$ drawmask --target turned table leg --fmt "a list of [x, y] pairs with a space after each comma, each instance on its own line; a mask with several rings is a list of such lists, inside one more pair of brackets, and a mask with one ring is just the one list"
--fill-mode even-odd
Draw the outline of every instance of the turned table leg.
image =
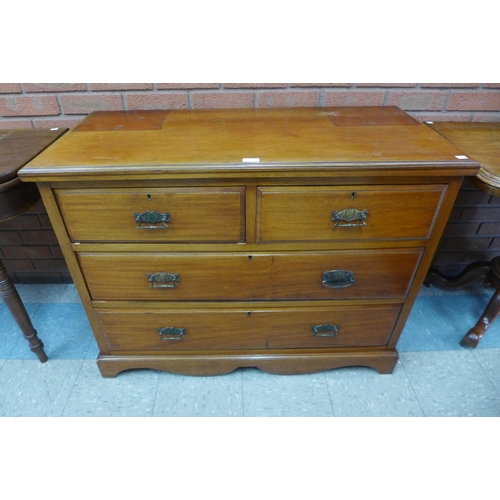
[[22, 301], [7, 272], [3, 264], [0, 259], [0, 294], [21, 330], [25, 339], [28, 341], [31, 351], [35, 353], [42, 364], [48, 360], [43, 348], [43, 344], [37, 335], [37, 332], [34, 328]]
[[459, 344], [464, 347], [477, 347], [480, 340], [491, 325], [500, 313], [500, 256], [493, 258], [490, 262], [478, 262], [470, 265], [461, 273], [455, 277], [447, 277], [435, 270], [431, 270], [426, 277], [424, 283], [429, 286], [435, 286], [450, 290], [462, 288], [470, 284], [475, 281], [483, 280], [485, 286], [493, 286], [496, 290], [489, 302], [483, 313], [474, 327], [468, 331]]
[[477, 323], [463, 338], [460, 343], [461, 346], [466, 347], [476, 347], [484, 334], [498, 316], [500, 312], [500, 289], [497, 289], [492, 297], [483, 313]]

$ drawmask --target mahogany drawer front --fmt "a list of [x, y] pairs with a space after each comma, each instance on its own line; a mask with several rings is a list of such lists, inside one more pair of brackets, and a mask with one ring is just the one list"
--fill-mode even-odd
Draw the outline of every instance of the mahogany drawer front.
[[98, 311], [98, 317], [110, 351], [179, 351], [232, 349], [236, 350], [251, 349], [322, 348], [359, 346], [382, 346], [386, 344], [400, 310], [400, 305], [355, 307], [322, 307], [295, 309], [252, 310], [250, 303], [248, 309], [230, 309], [210, 310], [194, 309], [174, 310], [170, 312], [142, 311]]
[[[96, 300], [239, 300], [271, 299], [270, 277], [270, 257], [266, 255], [254, 255], [227, 253], [184, 253], [172, 254], [126, 253], [91, 253], [78, 255], [92, 298]], [[167, 273], [172, 276], [165, 277], [157, 273]]]
[[425, 239], [429, 237], [442, 200], [446, 191], [447, 185], [393, 185], [387, 186], [315, 187], [259, 187], [257, 191], [257, 239], [261, 242], [312, 241], [333, 241], [371, 239], [375, 240], [392, 239]]
[[405, 298], [423, 252], [422, 247], [414, 249], [322, 252], [313, 255], [303, 254], [278, 254], [274, 256], [272, 272], [272, 281], [273, 299], [278, 300], [339, 299], [388, 298]]
[[419, 248], [415, 249], [260, 254], [224, 253], [197, 253], [161, 254], [137, 253], [81, 253], [79, 259], [93, 300], [166, 300], [170, 301], [203, 300], [221, 301], [226, 300], [285, 300], [381, 298], [402, 298], [406, 296], [410, 283], [423, 251]]
[[55, 190], [71, 241], [174, 242], [244, 242], [245, 226], [245, 187], [210, 188], [208, 187], [178, 188], [98, 189], [67, 189]]

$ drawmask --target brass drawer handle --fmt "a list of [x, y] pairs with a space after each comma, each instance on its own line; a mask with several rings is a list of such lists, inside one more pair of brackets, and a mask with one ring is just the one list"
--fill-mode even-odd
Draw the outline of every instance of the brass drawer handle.
[[185, 328], [170, 327], [166, 327], [164, 328], [158, 328], [159, 335], [161, 340], [183, 340], [183, 336], [187, 333]]
[[354, 277], [354, 272], [346, 270], [333, 270], [329, 271], [323, 272], [322, 277], [322, 284], [327, 287], [332, 288], [340, 288], [352, 286], [355, 282]]
[[314, 337], [334, 337], [338, 335], [339, 325], [325, 324], [321, 324], [319, 325], [313, 325], [311, 329]]
[[[347, 208], [339, 212], [334, 210], [332, 213], [332, 217], [331, 221], [335, 222], [334, 227], [351, 227], [366, 226], [366, 218], [368, 214], [368, 210], [366, 209], [361, 211], [356, 209], [351, 208]], [[355, 224], [354, 221], [361, 221]], [[346, 222], [342, 224], [341, 222]]]
[[[165, 229], [169, 227], [166, 223], [170, 223], [170, 214], [167, 212], [163, 214], [156, 211], [146, 211], [142, 213], [134, 213], [135, 218], [137, 225], [137, 229]], [[151, 225], [140, 225], [144, 223]], [[159, 223], [162, 223], [162, 225], [154, 225]]]
[[[180, 282], [180, 277], [178, 273], [173, 274], [165, 272], [159, 272], [154, 274], [147, 274], [148, 280], [150, 284], [150, 288], [173, 288], [177, 287], [177, 283]], [[161, 284], [154, 284], [159, 283]]]

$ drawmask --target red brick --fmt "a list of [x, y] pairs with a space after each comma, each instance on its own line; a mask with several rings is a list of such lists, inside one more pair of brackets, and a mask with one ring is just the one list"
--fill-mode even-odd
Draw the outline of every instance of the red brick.
[[463, 260], [463, 263], [467, 264], [479, 261], [489, 261], [498, 255], [498, 251], [494, 251], [494, 249], [490, 249], [489, 251], [487, 250], [476, 252], [467, 252]]
[[457, 264], [461, 263], [466, 254], [463, 252], [437, 252], [434, 256], [432, 262], [432, 266], [450, 264]]
[[477, 208], [463, 208], [462, 211], [461, 220], [469, 222], [473, 221], [486, 222], [495, 222], [500, 220], [500, 208], [487, 207], [483, 207]]
[[493, 91], [489, 92], [482, 92], [451, 92], [447, 108], [447, 110], [494, 111], [500, 111], [500, 92]]
[[5, 250], [5, 246], [8, 245], [18, 245], [22, 244], [22, 241], [20, 235], [18, 231], [0, 231], [0, 247], [4, 248], [4, 252]]
[[500, 113], [475, 113], [472, 121], [475, 122], [499, 122], [500, 120]]
[[500, 89], [500, 83], [484, 83], [483, 86], [485, 88], [496, 88]]
[[485, 250], [489, 248], [491, 241], [491, 237], [484, 237], [480, 238], [476, 237], [477, 238], [448, 238], [444, 240], [444, 248], [448, 251], [462, 251], [481, 250]]
[[15, 276], [17, 280], [16, 282], [28, 284], [55, 283], [64, 283], [61, 273], [50, 273], [33, 271], [31, 272], [16, 272]]
[[264, 88], [286, 88], [286, 83], [224, 83], [223, 86], [228, 89], [237, 88], [251, 88], [255, 89]]
[[438, 252], [442, 252], [446, 251], [446, 249], [447, 239], [441, 238], [443, 239], [440, 239], [438, 246], [436, 251]]
[[49, 246], [22, 246], [8, 246], [4, 247], [4, 253], [5, 257], [10, 258], [25, 258], [29, 259], [38, 258], [52, 258], [52, 253]]
[[63, 254], [60, 247], [58, 246], [53, 246], [49, 248], [51, 248], [52, 256], [56, 258], [64, 258]]
[[252, 108], [254, 104], [254, 92], [208, 92], [204, 93], [193, 92], [192, 97], [193, 108], [198, 109], [227, 108]]
[[37, 229], [41, 227], [38, 217], [36, 214], [28, 215], [23, 214], [19, 216], [0, 222], [0, 229]]
[[477, 83], [422, 83], [420, 84], [421, 88], [476, 88], [480, 85]]
[[85, 83], [25, 83], [23, 84], [25, 92], [60, 92], [83, 91], [87, 91]]
[[324, 97], [324, 107], [339, 106], [379, 106], [383, 105], [384, 96], [385, 92], [381, 91], [326, 91]]
[[500, 236], [500, 223], [497, 223], [493, 222], [491, 223], [482, 223], [479, 229], [478, 234], [478, 235], [499, 236]]
[[354, 83], [355, 87], [381, 87], [385, 88], [389, 87], [398, 88], [407, 88], [416, 87], [416, 83]]
[[152, 90], [153, 87], [151, 83], [89, 83], [89, 89], [92, 91], [102, 91], [125, 90]]
[[47, 214], [41, 214], [38, 216], [41, 224], [42, 229], [43, 228], [52, 228], [52, 226], [49, 218]]
[[466, 237], [475, 236], [479, 225], [478, 221], [473, 223], [449, 223], [447, 224], [443, 233], [443, 238], [454, 237]]
[[290, 87], [351, 87], [352, 83], [290, 83]]
[[21, 93], [21, 89], [19, 84], [17, 83], [0, 83], [0, 94], [17, 93]]
[[95, 94], [91, 95], [87, 94], [85, 95], [62, 95], [60, 99], [62, 104], [63, 110], [65, 114], [87, 114], [96, 111], [108, 111], [121, 110], [123, 109], [121, 96], [114, 94], [105, 94], [101, 95]]
[[484, 205], [488, 205], [491, 195], [490, 195], [478, 189], [474, 191], [461, 190], [458, 194], [455, 202], [455, 206], [469, 206]]
[[42, 214], [46, 214], [46, 210], [42, 200], [41, 199], [34, 205], [33, 205], [27, 213], [33, 214], [34, 213], [39, 214], [44, 213]]
[[78, 118], [70, 119], [72, 118], [64, 119], [33, 119], [33, 123], [35, 128], [39, 129], [46, 128], [66, 128], [71, 129], [75, 127], [83, 120], [84, 116]]
[[219, 83], [156, 83], [156, 90], [179, 90], [200, 89], [219, 89]]
[[2, 120], [0, 117], [0, 129], [29, 129], [33, 128], [31, 120], [26, 119], [22, 120]]
[[32, 261], [28, 259], [6, 259], [2, 261], [7, 271], [10, 273], [18, 271], [28, 271], [34, 269]]
[[166, 94], [130, 94], [126, 96], [126, 100], [128, 109], [133, 110], [164, 109], [188, 109], [188, 100], [187, 93], [168, 93]]
[[73, 280], [69, 271], [67, 272], [61, 272], [62, 283], [69, 284], [73, 283]]
[[448, 220], [448, 222], [457, 222], [461, 220], [461, 216], [463, 209], [460, 207], [454, 207], [452, 210]]
[[287, 92], [264, 92], [266, 91], [258, 93], [258, 106], [263, 108], [276, 107], [314, 107], [318, 106], [319, 96], [319, 91]]
[[24, 244], [43, 245], [57, 245], [57, 239], [54, 232], [50, 230], [32, 230], [30, 231], [22, 231], [22, 240]]
[[[460, 188], [461, 191], [480, 191], [472, 182], [470, 178], [469, 177], [465, 177], [463, 180], [463, 181]], [[490, 202], [491, 204], [491, 199]]]
[[404, 110], [442, 110], [446, 96], [446, 92], [440, 91], [433, 92], [433, 91], [418, 92], [406, 91], [389, 91], [389, 92], [386, 104], [396, 106]]
[[68, 271], [68, 268], [64, 259], [58, 259], [52, 258], [50, 259], [34, 259], [33, 262], [36, 270], [43, 271]]
[[471, 114], [453, 113], [454, 112], [445, 113], [447, 112], [434, 113], [413, 111], [413, 112], [408, 113], [412, 116], [419, 121], [422, 122], [430, 121], [435, 122], [451, 121], [452, 122], [469, 122], [471, 119]]
[[0, 116], [33, 116], [56, 115], [60, 114], [59, 107], [56, 98], [53, 96], [10, 96], [8, 97], [0, 97]]

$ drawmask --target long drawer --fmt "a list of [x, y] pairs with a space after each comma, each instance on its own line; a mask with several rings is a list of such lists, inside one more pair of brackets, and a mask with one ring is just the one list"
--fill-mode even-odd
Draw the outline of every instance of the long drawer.
[[370, 239], [374, 240], [395, 239], [425, 239], [429, 238], [442, 199], [446, 190], [446, 185], [399, 185], [389, 186], [314, 187], [310, 186], [284, 187], [260, 187], [257, 191], [257, 237], [259, 242], [332, 241]]
[[93, 300], [167, 300], [171, 301], [202, 300], [220, 301], [229, 300], [286, 300], [383, 298], [405, 298], [422, 253], [422, 248], [413, 249], [278, 253], [274, 254], [212, 253], [179, 253], [175, 254], [137, 253], [80, 253], [79, 258]]
[[111, 351], [187, 351], [192, 350], [317, 348], [359, 346], [381, 346], [386, 344], [400, 310], [400, 305], [353, 307], [319, 307], [299, 309], [252, 309], [251, 304], [245, 309], [224, 309], [216, 310], [190, 309], [165, 311], [131, 310], [125, 311], [97, 310], [103, 333]]
[[239, 187], [205, 187], [180, 188], [94, 189], [68, 189], [56, 190], [56, 194], [70, 237], [72, 241], [156, 242], [244, 242], [245, 226], [245, 187]]

